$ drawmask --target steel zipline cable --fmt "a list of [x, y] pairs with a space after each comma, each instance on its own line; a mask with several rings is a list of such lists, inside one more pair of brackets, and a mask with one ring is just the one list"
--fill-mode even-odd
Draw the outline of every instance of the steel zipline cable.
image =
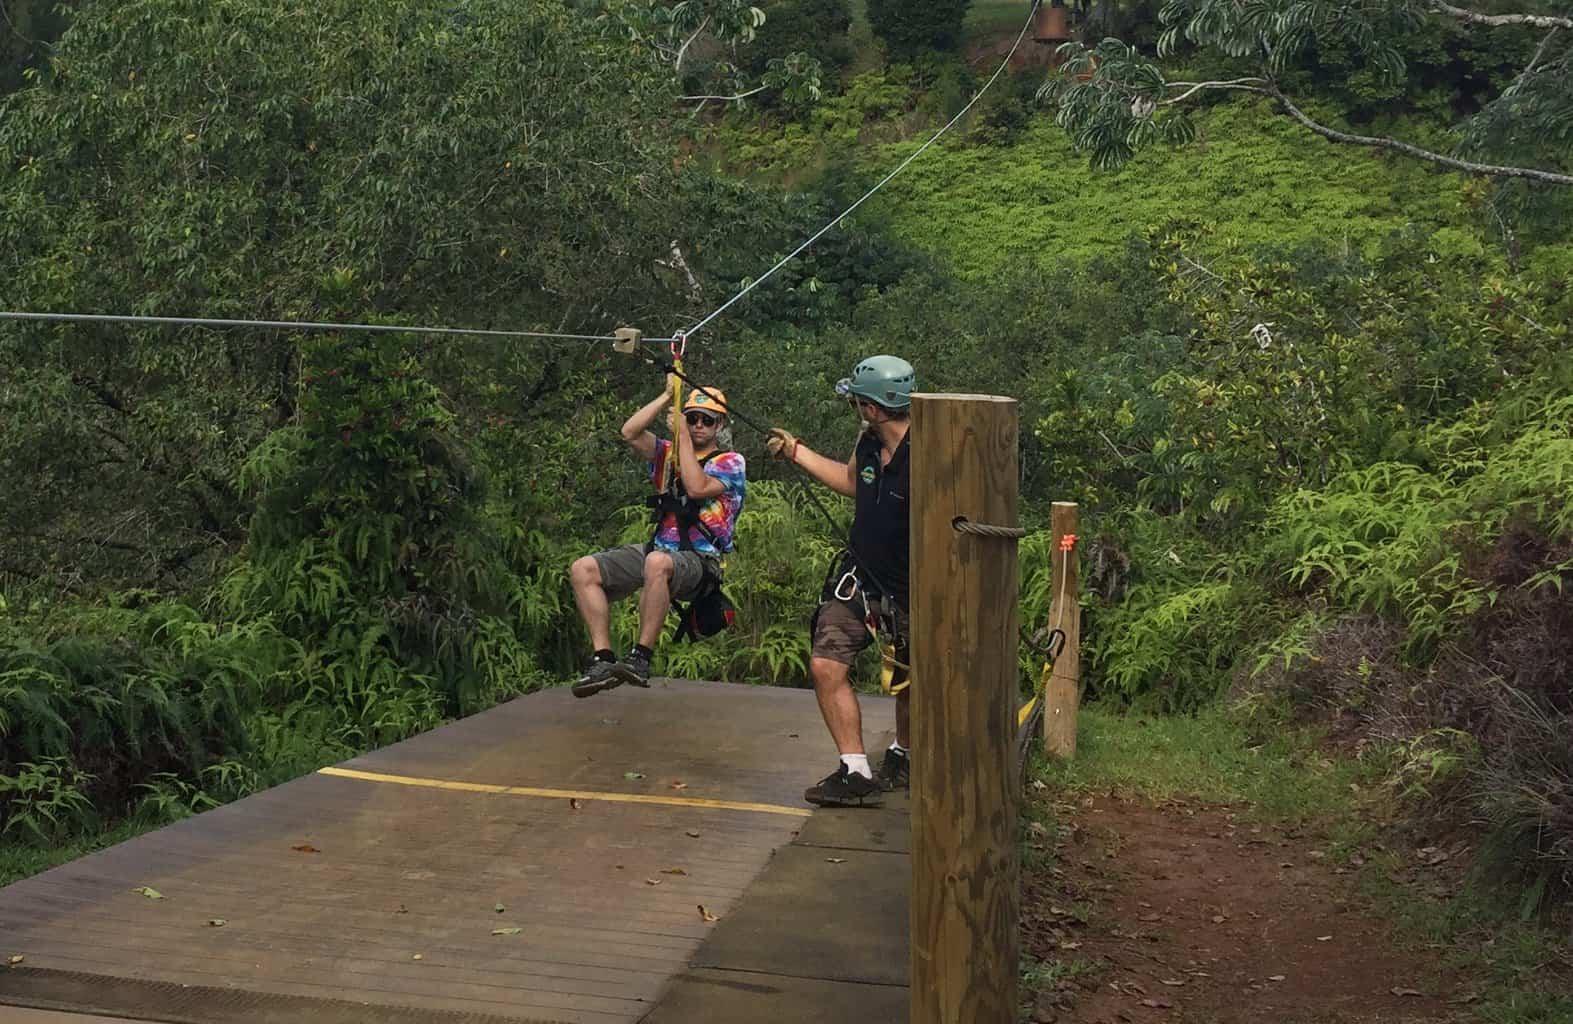
[[[573, 341], [613, 341], [614, 336], [531, 331], [379, 324], [208, 318], [0, 311], [0, 321], [19, 321], [110, 323], [132, 325], [196, 326], [219, 328], [253, 328], [319, 332], [351, 331], [377, 333], [401, 333], [521, 338]], [[671, 338], [648, 338], [652, 342], [671, 342]]]

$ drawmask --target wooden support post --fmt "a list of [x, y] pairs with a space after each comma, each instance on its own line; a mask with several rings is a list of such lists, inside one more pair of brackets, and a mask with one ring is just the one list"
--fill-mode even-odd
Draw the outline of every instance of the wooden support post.
[[955, 518], [999, 526], [1016, 526], [1018, 494], [1018, 404], [1009, 398], [971, 395], [914, 395], [912, 409], [911, 557], [912, 753], [911, 1024], [1013, 1024], [1017, 1020], [1019, 883], [1017, 806], [1020, 790], [1013, 754], [1017, 689], [1018, 600], [1017, 545], [1013, 540], [957, 532]]
[[1055, 502], [1052, 506], [1053, 601], [1048, 622], [1058, 624], [1065, 634], [1064, 648], [1054, 662], [1052, 674], [1047, 686], [1043, 721], [1045, 753], [1052, 759], [1071, 759], [1076, 751], [1079, 692], [1079, 636], [1080, 628], [1079, 581], [1078, 505], [1068, 502]]

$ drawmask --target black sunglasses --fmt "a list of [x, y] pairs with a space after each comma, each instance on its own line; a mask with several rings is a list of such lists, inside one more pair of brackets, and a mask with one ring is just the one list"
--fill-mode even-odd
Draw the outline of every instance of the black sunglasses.
[[700, 412], [688, 412], [685, 416], [686, 422], [691, 426], [700, 426], [713, 427], [719, 422], [718, 418], [706, 413]]

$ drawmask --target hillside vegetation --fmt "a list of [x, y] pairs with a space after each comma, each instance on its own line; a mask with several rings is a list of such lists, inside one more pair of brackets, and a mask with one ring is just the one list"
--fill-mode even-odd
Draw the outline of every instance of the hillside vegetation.
[[[962, 126], [816, 247], [706, 331], [689, 364], [753, 417], [796, 429], [820, 451], [846, 448], [855, 425], [830, 387], [861, 355], [894, 350], [917, 364], [923, 389], [1007, 393], [1021, 400], [1023, 521], [1041, 529], [1050, 500], [1083, 505], [1086, 687], [1107, 713], [1210, 714], [1222, 703], [1260, 723], [1310, 722], [1367, 754], [1426, 823], [1467, 824], [1526, 914], [1555, 912], [1573, 883], [1573, 577], [1573, 382], [1564, 356], [1573, 312], [1566, 224], [1545, 214], [1544, 196], [1313, 138], [1250, 97], [1197, 109], [1194, 144], [1140, 151], [1118, 171], [1093, 171], [1035, 99], [1043, 69], [1006, 76]], [[243, 793], [568, 677], [586, 652], [563, 569], [593, 546], [644, 535], [641, 477], [615, 426], [661, 386], [656, 371], [596, 345], [29, 325], [0, 329], [0, 509], [0, 828], [13, 872]], [[144, 0], [109, 17], [110, 3], [83, 3], [44, 72], [0, 102], [0, 271], [6, 307], [491, 325], [596, 334], [630, 321], [657, 335], [691, 324], [836, 214], [964, 103], [990, 66], [935, 52], [887, 63], [865, 22], [825, 39], [719, 40], [683, 69], [612, 31], [583, 5], [399, 1], [376, 5]], [[744, 626], [706, 645], [663, 645], [657, 672], [800, 686], [808, 653], [804, 621], [843, 525], [824, 523], [750, 430], [736, 428], [753, 480], [729, 583]], [[1322, 54], [1314, 109], [1441, 139], [1452, 98], [1400, 83], [1380, 102], [1339, 89]], [[1023, 621], [1042, 623], [1053, 580], [1044, 534], [1022, 543]], [[741, 111], [680, 98], [734, 73], [782, 77]], [[780, 63], [798, 43], [819, 55], [824, 95], [810, 104]], [[305, 23], [330, 25], [309, 54], [296, 44]], [[1506, 57], [1478, 56], [1488, 84]], [[730, 45], [753, 63], [721, 68]], [[1023, 693], [1037, 675], [1024, 649]]]

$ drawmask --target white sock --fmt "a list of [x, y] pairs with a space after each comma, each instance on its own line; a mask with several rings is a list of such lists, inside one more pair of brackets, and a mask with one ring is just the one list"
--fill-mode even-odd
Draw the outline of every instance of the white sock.
[[872, 772], [866, 754], [841, 754], [840, 760], [850, 772], [862, 775], [865, 779], [872, 779]]
[[909, 749], [902, 746], [898, 743], [893, 741], [888, 749], [898, 755], [904, 756], [909, 753]]

